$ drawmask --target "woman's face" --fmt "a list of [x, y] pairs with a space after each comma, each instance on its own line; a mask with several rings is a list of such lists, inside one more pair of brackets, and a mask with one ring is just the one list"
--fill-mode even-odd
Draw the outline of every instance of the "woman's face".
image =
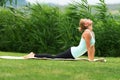
[[84, 26], [88, 26], [87, 27], [92, 25], [92, 20], [88, 19], [86, 19], [84, 25]]
[[80, 25], [78, 29], [80, 30], [78, 31], [84, 31], [82, 30], [89, 28], [87, 27], [91, 28], [92, 31], [92, 22], [93, 24], [92, 20], [88, 19], [81, 19], [79, 25]]

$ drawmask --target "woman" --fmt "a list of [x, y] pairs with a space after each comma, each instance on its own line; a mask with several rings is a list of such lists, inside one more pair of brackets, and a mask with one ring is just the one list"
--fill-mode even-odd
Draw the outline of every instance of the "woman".
[[69, 49], [64, 52], [61, 53], [54, 56], [53, 56], [49, 54], [36, 54], [32, 52], [29, 54], [23, 57], [26, 58], [36, 58], [34, 57], [41, 58], [68, 58], [75, 59], [81, 56], [87, 52], [88, 54], [88, 59], [89, 61], [93, 61], [94, 59], [95, 49], [95, 45], [94, 47], [95, 43], [95, 38], [94, 34], [92, 30], [92, 20], [88, 19], [81, 19], [79, 23], [79, 29], [78, 27], [79, 31], [83, 32], [82, 35], [80, 42], [78, 46], [69, 48]]

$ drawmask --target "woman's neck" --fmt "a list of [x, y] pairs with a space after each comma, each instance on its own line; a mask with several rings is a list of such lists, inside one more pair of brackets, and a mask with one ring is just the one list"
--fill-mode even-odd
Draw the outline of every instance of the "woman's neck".
[[87, 30], [88, 28], [91, 32], [92, 30], [92, 26], [88, 26]]

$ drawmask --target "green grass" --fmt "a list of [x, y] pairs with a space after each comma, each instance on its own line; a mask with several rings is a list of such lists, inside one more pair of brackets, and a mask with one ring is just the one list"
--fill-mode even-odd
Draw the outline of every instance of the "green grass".
[[[106, 57], [107, 61], [106, 63], [100, 62], [96, 62], [78, 61], [61, 61], [43, 60], [32, 60], [34, 59], [28, 60], [14, 60], [0, 59], [0, 80], [120, 80], [120, 75], [119, 77], [120, 71], [120, 58], [114, 58]], [[13, 56], [21, 56], [26, 54], [17, 53], [7, 52], [0, 52], [0, 56], [4, 56], [8, 55]]]

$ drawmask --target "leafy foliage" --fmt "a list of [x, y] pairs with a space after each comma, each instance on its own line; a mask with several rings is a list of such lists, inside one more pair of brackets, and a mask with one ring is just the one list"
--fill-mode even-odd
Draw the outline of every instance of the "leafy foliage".
[[17, 0], [0, 0], [0, 6], [1, 6], [5, 7], [8, 2], [9, 2], [11, 6], [13, 4], [11, 3], [17, 4]]
[[119, 37], [120, 33], [120, 22], [119, 24], [120, 19], [120, 15], [114, 15], [110, 14], [104, 1], [105, 0], [101, 0], [99, 1], [101, 2], [94, 6], [89, 5], [87, 1], [88, 0], [82, 0], [82, 2], [74, 2], [65, 7], [66, 8], [62, 10], [57, 6], [53, 6], [42, 4], [31, 5], [27, 7], [25, 7], [21, 9], [15, 9], [11, 7], [7, 8], [0, 8], [0, 50], [5, 51], [27, 52], [28, 52], [32, 51], [38, 53], [43, 53], [45, 52], [55, 54], [68, 48], [69, 48], [74, 45], [77, 46], [79, 42], [81, 35], [81, 33], [76, 29], [79, 25], [79, 20], [82, 18], [88, 18], [92, 19], [94, 23], [93, 28], [94, 26], [94, 31], [96, 35], [96, 56], [120, 56], [119, 52], [120, 46], [120, 41]]

